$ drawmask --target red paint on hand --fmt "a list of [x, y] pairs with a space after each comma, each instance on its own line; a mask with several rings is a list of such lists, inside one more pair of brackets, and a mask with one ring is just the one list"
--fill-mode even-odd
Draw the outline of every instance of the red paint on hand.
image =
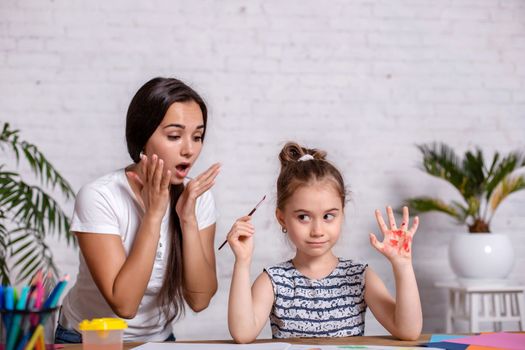
[[410, 252], [410, 246], [412, 238], [413, 237], [408, 236], [405, 241], [403, 245], [403, 249], [407, 252]]
[[398, 240], [390, 239], [390, 245], [394, 247], [397, 247], [399, 242]]
[[395, 230], [393, 231], [394, 235], [395, 235], [399, 237], [402, 237], [403, 236], [405, 231], [403, 230]]

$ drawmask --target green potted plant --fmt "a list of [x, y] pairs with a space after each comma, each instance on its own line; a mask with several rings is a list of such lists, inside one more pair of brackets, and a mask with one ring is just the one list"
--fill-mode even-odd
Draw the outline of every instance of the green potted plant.
[[477, 146], [474, 151], [466, 151], [461, 159], [451, 147], [443, 143], [430, 143], [417, 146], [422, 155], [422, 168], [426, 173], [445, 180], [457, 190], [461, 200], [451, 200], [447, 202], [441, 199], [428, 196], [410, 198], [404, 201], [413, 213], [422, 213], [436, 211], [451, 216], [459, 225], [465, 225], [468, 231], [454, 235], [449, 246], [449, 258], [453, 271], [462, 279], [502, 280], [511, 272], [514, 260], [512, 245], [507, 235], [499, 233], [491, 233], [491, 222], [498, 207], [510, 194], [525, 189], [525, 176], [517, 173], [525, 167], [525, 155], [517, 151], [502, 155], [496, 151], [489, 161], [486, 160], [481, 149]]
[[39, 185], [33, 185], [24, 181], [17, 171], [9, 170], [7, 162], [3, 162], [9, 157], [3, 157], [0, 163], [0, 279], [2, 284], [8, 284], [25, 282], [32, 277], [37, 270], [51, 271], [56, 279], [58, 270], [54, 263], [52, 252], [45, 240], [48, 235], [55, 234], [59, 237], [65, 237], [68, 244], [76, 245], [75, 237], [69, 232], [70, 220], [58, 204], [45, 190], [59, 190], [66, 199], [74, 198], [74, 193], [69, 184], [58, 172], [34, 144], [19, 139], [19, 130], [12, 129], [8, 123], [3, 123], [0, 135], [0, 148], [3, 153], [12, 153], [14, 162], [18, 168], [20, 157], [26, 160]]

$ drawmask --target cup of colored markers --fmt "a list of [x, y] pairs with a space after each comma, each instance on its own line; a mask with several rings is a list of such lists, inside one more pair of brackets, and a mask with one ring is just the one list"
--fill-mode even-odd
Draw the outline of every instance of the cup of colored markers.
[[2, 328], [2, 344], [4, 350], [45, 350], [45, 327], [47, 323], [54, 327], [53, 322], [47, 322], [54, 320], [53, 314], [58, 308], [58, 302], [65, 289], [69, 276], [66, 276], [57, 283], [50, 293], [46, 293], [42, 279], [41, 273], [38, 273], [31, 285], [22, 287], [18, 289], [13, 286], [0, 286], [0, 309]]

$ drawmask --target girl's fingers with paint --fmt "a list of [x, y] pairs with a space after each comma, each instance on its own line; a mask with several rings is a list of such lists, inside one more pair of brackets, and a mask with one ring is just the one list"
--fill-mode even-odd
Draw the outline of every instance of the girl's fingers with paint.
[[196, 199], [201, 195], [212, 187], [215, 183], [214, 181], [220, 170], [220, 164], [216, 163], [199, 175], [187, 183], [176, 205], [176, 211], [179, 217], [179, 218], [188, 220], [195, 217], [195, 209]]
[[379, 210], [375, 210], [375, 216], [381, 231], [383, 234], [383, 241], [379, 241], [373, 233], [370, 234], [370, 241], [373, 246], [392, 262], [400, 260], [411, 260], [412, 240], [417, 229], [419, 221], [418, 217], [414, 218], [412, 227], [408, 230], [409, 220], [409, 212], [407, 207], [403, 207], [403, 219], [400, 227], [398, 230], [395, 220], [393, 212], [391, 207], [387, 207], [387, 213], [389, 220], [390, 228], [387, 227]]
[[252, 256], [254, 247], [253, 244], [253, 236], [255, 233], [255, 229], [251, 222], [251, 216], [245, 216], [238, 219], [234, 224], [228, 234], [227, 239], [230, 246], [233, 251], [237, 262], [249, 262]]
[[142, 205], [146, 213], [162, 218], [166, 212], [169, 200], [169, 188], [171, 175], [171, 171], [164, 169], [164, 161], [154, 154], [149, 158], [145, 155], [141, 155], [141, 159], [139, 163], [139, 167], [140, 171], [136, 172], [129, 171], [128, 174], [131, 180], [135, 182], [140, 190]]

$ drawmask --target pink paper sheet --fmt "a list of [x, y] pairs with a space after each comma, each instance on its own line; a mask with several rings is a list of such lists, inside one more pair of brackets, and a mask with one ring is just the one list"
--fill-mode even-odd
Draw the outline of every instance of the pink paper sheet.
[[446, 340], [446, 342], [474, 345], [490, 346], [509, 349], [516, 350], [525, 350], [525, 333], [509, 333], [501, 332], [497, 333], [484, 334], [463, 338]]

